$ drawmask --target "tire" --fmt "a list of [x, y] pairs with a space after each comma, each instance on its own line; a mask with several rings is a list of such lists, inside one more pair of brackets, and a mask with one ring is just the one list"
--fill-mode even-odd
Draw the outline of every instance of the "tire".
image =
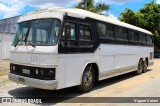
[[137, 76], [138, 75], [142, 74], [143, 68], [143, 61], [141, 59], [138, 64], [137, 70], [136, 71]]
[[95, 80], [95, 73], [93, 67], [92, 69], [92, 65], [89, 65], [89, 67], [88, 65], [84, 71], [82, 78], [81, 85], [80, 85], [76, 88], [81, 92], [87, 92], [91, 90], [94, 86]]
[[147, 60], [143, 61], [143, 68], [142, 72], [145, 73], [147, 72], [147, 61], [145, 61]]

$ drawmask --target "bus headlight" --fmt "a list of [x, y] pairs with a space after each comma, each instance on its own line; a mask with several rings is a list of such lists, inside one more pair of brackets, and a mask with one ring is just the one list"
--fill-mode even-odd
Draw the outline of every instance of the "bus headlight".
[[37, 79], [50, 80], [55, 80], [55, 68], [36, 68], [34, 71], [35, 76], [33, 76], [39, 78]]
[[12, 70], [14, 71], [15, 70], [15, 66], [12, 66]]
[[10, 65], [10, 71], [15, 71], [16, 70], [16, 66], [11, 64]]
[[54, 77], [55, 73], [54, 71], [50, 70], [48, 72], [48, 77]]

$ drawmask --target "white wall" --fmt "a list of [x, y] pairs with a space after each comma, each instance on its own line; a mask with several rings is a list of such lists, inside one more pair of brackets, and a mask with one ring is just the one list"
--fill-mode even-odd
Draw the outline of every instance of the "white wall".
[[0, 36], [1, 40], [0, 51], [0, 58], [3, 59], [10, 59], [10, 47], [12, 43], [13, 34], [8, 34], [4, 33], [0, 35], [1, 37]]
[[0, 33], [0, 62], [2, 59], [2, 36], [1, 38], [2, 35]]
[[0, 42], [1, 40], [0, 45], [0, 60], [3, 59], [10, 59], [10, 44], [11, 46], [13, 36], [16, 30], [17, 24], [19, 17], [20, 16], [16, 16], [16, 17], [9, 18], [0, 20]]

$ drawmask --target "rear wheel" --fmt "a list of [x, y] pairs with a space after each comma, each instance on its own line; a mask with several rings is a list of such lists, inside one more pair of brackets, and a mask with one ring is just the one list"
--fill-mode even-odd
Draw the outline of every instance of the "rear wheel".
[[81, 85], [78, 86], [78, 90], [82, 92], [86, 92], [90, 91], [93, 87], [95, 82], [95, 73], [92, 67], [92, 65], [89, 65], [89, 67], [88, 65], [84, 71], [82, 78], [82, 80]]
[[144, 61], [140, 60], [136, 71], [136, 74], [139, 75], [142, 73], [143, 69], [143, 62]]
[[143, 71], [144, 73], [147, 72], [147, 61], [145, 61], [147, 60], [143, 61]]

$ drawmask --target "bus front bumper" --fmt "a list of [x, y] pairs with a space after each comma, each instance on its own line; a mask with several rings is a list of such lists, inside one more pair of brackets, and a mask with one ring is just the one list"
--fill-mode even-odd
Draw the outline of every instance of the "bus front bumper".
[[55, 80], [48, 80], [50, 81], [45, 80], [41, 80], [30, 78], [17, 75], [10, 73], [9, 72], [9, 77], [8, 75], [9, 80], [19, 83], [33, 87], [43, 89], [53, 90], [57, 89], [57, 81]]

